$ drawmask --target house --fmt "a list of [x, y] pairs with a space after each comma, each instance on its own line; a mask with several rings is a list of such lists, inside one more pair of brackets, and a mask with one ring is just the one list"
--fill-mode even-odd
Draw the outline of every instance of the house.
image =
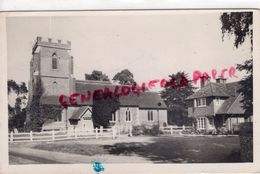
[[243, 98], [242, 94], [238, 92], [241, 87], [239, 82], [226, 83], [226, 79], [220, 77], [216, 79], [216, 82], [210, 82], [210, 78], [204, 83], [206, 84], [201, 83], [201, 88], [196, 92], [187, 98], [188, 106], [188, 116], [195, 118], [196, 122], [195, 127], [199, 130], [207, 130], [205, 131], [215, 130], [225, 126], [230, 132], [234, 130], [236, 126], [243, 122], [252, 121], [252, 116], [246, 115], [243, 106], [242, 102]]
[[[68, 101], [68, 107], [62, 108], [61, 104], [59, 100], [60, 95], [69, 96], [74, 93], [83, 94], [88, 91], [92, 93], [96, 90], [107, 88], [113, 91], [116, 86], [119, 86], [109, 82], [84, 80], [76, 80], [73, 75], [73, 58], [70, 54], [71, 48], [71, 43], [69, 42], [64, 43], [60, 40], [55, 41], [52, 39], [44, 40], [38, 36], [32, 50], [32, 59], [30, 65], [29, 100], [28, 99], [29, 104], [32, 103], [33, 96], [37, 95], [37, 89], [36, 85], [37, 79], [41, 79], [41, 85], [43, 89], [43, 94], [41, 95], [40, 102], [42, 106], [46, 106], [52, 111], [45, 112], [41, 110], [41, 116], [52, 118], [43, 124], [42, 130], [50, 130], [54, 129], [58, 130], [75, 129], [93, 129], [93, 120], [92, 115], [93, 99], [85, 100], [77, 105], [72, 105]], [[120, 107], [115, 113], [111, 113], [111, 118], [110, 120], [111, 124], [118, 125], [123, 130], [129, 129], [129, 126], [146, 124], [153, 125], [155, 124], [162, 125], [167, 122], [167, 108], [164, 102], [158, 93], [146, 90], [138, 95], [132, 93], [119, 97]], [[50, 109], [55, 107], [63, 109], [59, 112]], [[30, 119], [30, 113], [28, 113], [27, 119]], [[118, 87], [123, 89], [123, 85]]]

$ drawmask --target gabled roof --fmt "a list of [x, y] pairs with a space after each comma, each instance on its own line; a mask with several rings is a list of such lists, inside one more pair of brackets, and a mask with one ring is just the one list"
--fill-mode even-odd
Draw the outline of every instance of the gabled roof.
[[70, 116], [70, 119], [75, 119], [79, 120], [89, 109], [89, 107], [87, 106], [82, 106], [77, 108], [73, 111], [71, 118]]
[[[165, 109], [167, 108], [164, 102], [160, 96], [159, 93], [146, 90], [145, 92], [141, 91], [139, 95], [130, 92], [130, 94], [126, 96], [119, 96], [120, 106], [128, 106], [139, 107], [140, 109], [144, 108], [157, 109]], [[108, 82], [84, 81], [76, 81], [75, 83], [75, 87], [76, 93], [82, 94], [86, 94], [86, 96], [88, 91], [92, 92], [91, 93], [91, 96], [89, 100], [84, 101], [83, 103], [81, 102], [79, 97], [76, 97], [76, 102], [81, 106], [93, 105], [93, 98], [92, 96], [94, 91], [98, 89], [104, 90], [104, 88], [108, 88], [110, 91], [114, 92], [115, 86], [114, 84]], [[59, 96], [42, 96], [41, 100], [41, 104], [60, 105], [59, 100]], [[67, 98], [67, 104], [70, 105], [69, 99], [69, 95]], [[119, 86], [120, 91], [122, 86]]]
[[233, 96], [227, 99], [221, 106], [216, 113], [217, 114], [244, 114], [245, 112], [245, 110], [243, 108], [243, 102], [242, 104], [243, 97], [241, 93], [239, 95], [235, 96]]
[[187, 98], [188, 100], [191, 99], [199, 98], [204, 97], [228, 97], [236, 95], [237, 91], [240, 87], [239, 82], [227, 83], [225, 84], [221, 83], [217, 83], [209, 82], [209, 83]]

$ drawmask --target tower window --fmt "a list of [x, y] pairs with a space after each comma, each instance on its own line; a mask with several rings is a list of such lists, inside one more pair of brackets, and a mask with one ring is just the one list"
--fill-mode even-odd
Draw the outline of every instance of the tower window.
[[57, 69], [58, 59], [57, 58], [57, 54], [55, 53], [53, 53], [52, 58], [52, 69]]
[[57, 94], [57, 82], [55, 80], [53, 83], [53, 94]]

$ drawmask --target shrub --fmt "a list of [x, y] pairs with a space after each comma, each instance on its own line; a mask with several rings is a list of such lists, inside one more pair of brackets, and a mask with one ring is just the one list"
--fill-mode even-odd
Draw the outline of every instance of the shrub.
[[242, 161], [245, 162], [253, 162], [253, 123], [251, 122], [247, 122], [245, 123], [241, 123], [239, 127], [239, 131], [240, 147], [240, 156]]
[[158, 136], [161, 132], [162, 133], [159, 128], [159, 125], [142, 125], [140, 126], [133, 126], [132, 133], [133, 136], [146, 135], [154, 136]]
[[199, 134], [199, 131], [194, 128], [190, 129], [188, 129], [182, 130], [182, 134], [186, 134], [197, 135]]
[[137, 126], [133, 126], [132, 133], [133, 136], [137, 136], [142, 135], [144, 134], [142, 126], [138, 125]]
[[158, 136], [160, 133], [159, 125], [153, 125], [151, 129], [150, 130], [150, 135], [154, 136]]
[[216, 135], [217, 134], [217, 130], [215, 129], [209, 129], [207, 132], [208, 135]]
[[233, 134], [239, 134], [239, 130], [240, 124], [234, 124], [233, 127]]
[[228, 129], [226, 127], [222, 127], [217, 129], [217, 134], [223, 135], [227, 135], [228, 133]]
[[198, 130], [198, 133], [202, 135], [206, 135], [207, 133], [208, 132], [204, 129], [200, 129], [202, 130]]

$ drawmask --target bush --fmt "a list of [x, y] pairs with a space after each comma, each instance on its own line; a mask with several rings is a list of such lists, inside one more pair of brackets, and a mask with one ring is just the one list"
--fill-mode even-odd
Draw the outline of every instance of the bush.
[[227, 135], [229, 132], [227, 128], [226, 127], [222, 127], [217, 129], [217, 134], [223, 135]]
[[160, 133], [159, 125], [153, 125], [151, 129], [150, 130], [150, 135], [153, 136], [158, 136]]
[[251, 122], [247, 122], [245, 123], [241, 123], [239, 127], [239, 131], [240, 147], [240, 156], [242, 161], [245, 162], [253, 162], [253, 123]]
[[162, 133], [160, 130], [158, 125], [142, 125], [140, 126], [133, 126], [132, 133], [133, 136], [146, 135], [154, 136], [158, 136], [161, 132]]
[[200, 134], [200, 132], [194, 128], [190, 129], [188, 129], [182, 130], [182, 134], [185, 134], [196, 135]]
[[240, 124], [234, 124], [233, 127], [233, 134], [239, 134], [239, 130]]
[[136, 136], [143, 135], [143, 130], [142, 126], [136, 125], [138, 126], [133, 126], [132, 133], [133, 136]]

